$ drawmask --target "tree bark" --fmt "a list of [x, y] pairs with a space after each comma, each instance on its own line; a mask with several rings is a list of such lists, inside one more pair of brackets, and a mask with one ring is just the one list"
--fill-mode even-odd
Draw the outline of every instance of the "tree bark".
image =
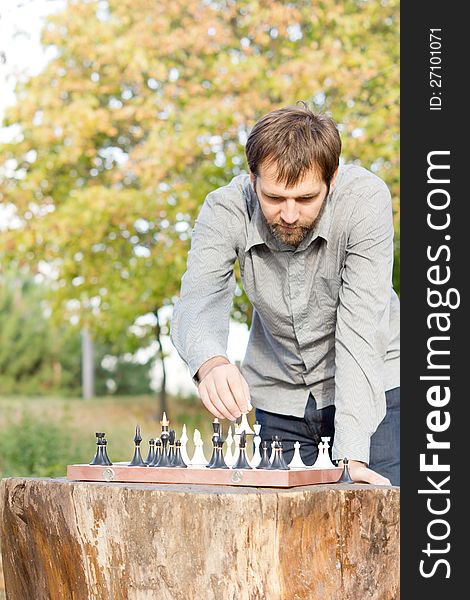
[[0, 522], [7, 600], [59, 600], [63, 599], [130, 600], [266, 600], [394, 600], [399, 598], [399, 488], [352, 485], [318, 485], [285, 490], [260, 488], [70, 482], [60, 479], [31, 479], [9, 478], [0, 482]]

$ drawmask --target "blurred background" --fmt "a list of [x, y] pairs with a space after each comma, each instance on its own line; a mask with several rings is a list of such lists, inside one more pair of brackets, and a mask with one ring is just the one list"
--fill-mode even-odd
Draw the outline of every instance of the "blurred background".
[[[157, 434], [163, 409], [179, 433], [186, 422], [190, 439], [196, 426], [208, 437], [212, 418], [202, 407], [185, 366], [176, 355], [169, 340], [169, 323], [185, 266], [193, 222], [207, 193], [247, 170], [244, 147], [250, 128], [264, 113], [304, 99], [316, 110], [329, 112], [337, 121], [343, 141], [343, 160], [363, 165], [384, 179], [393, 193], [396, 233], [395, 288], [399, 291], [399, 6], [398, 0], [293, 1], [261, 0], [1, 0], [0, 25], [0, 475], [64, 476], [67, 463], [91, 461], [95, 448], [95, 431], [106, 431], [111, 461], [131, 460], [135, 424], [140, 423], [145, 441]], [[228, 356], [235, 362], [243, 359], [252, 310], [239, 283], [233, 306]]]

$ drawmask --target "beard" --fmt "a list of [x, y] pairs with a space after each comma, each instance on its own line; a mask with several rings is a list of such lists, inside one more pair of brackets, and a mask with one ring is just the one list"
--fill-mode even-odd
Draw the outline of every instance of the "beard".
[[274, 237], [279, 241], [289, 246], [297, 247], [310, 232], [314, 230], [323, 213], [326, 202], [326, 197], [319, 211], [319, 212], [313, 221], [309, 222], [301, 223], [295, 225], [288, 229], [283, 222], [278, 221], [271, 223], [267, 222], [269, 228]]

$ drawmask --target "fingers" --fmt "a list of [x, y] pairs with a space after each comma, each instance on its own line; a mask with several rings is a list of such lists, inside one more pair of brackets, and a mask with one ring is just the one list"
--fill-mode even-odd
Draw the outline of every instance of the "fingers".
[[226, 419], [225, 415], [216, 408], [209, 397], [208, 393], [205, 388], [205, 386], [200, 385], [198, 389], [201, 399], [204, 405], [209, 412], [220, 419]]
[[362, 464], [350, 464], [349, 471], [352, 478], [354, 482], [359, 482], [366, 483], [374, 485], [386, 485], [390, 486], [391, 484], [389, 479], [370, 469]]
[[238, 408], [241, 413], [247, 413], [250, 409], [250, 398], [248, 385], [241, 374], [237, 369], [232, 369], [227, 375], [227, 382], [235, 402]]
[[[212, 381], [208, 382], [210, 388], [211, 396], [213, 395], [218, 397], [222, 403], [225, 410], [230, 416], [226, 417], [234, 421], [241, 416], [241, 412], [236, 402], [228, 383], [226, 377], [216, 377]], [[222, 410], [221, 406], [220, 410]]]

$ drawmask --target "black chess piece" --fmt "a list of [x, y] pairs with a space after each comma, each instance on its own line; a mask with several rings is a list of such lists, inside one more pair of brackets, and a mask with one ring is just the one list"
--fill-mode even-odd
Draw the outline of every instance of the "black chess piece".
[[171, 466], [177, 468], [187, 468], [187, 466], [184, 462], [181, 453], [181, 442], [182, 441], [178, 440], [175, 443], [175, 456]]
[[239, 455], [236, 464], [231, 468], [236, 469], [252, 469], [252, 468], [248, 461], [246, 454], [246, 433], [244, 430], [240, 435], [239, 450]]
[[264, 440], [261, 445], [262, 451], [262, 455], [261, 460], [256, 468], [259, 469], [269, 469], [270, 465], [269, 455], [268, 454], [268, 450], [269, 444], [267, 440]]
[[155, 457], [155, 438], [154, 440], [153, 438], [149, 440], [149, 451], [147, 456], [145, 460], [145, 463], [149, 466], [153, 461]]
[[214, 445], [215, 451], [215, 458], [211, 465], [207, 464], [207, 468], [217, 469], [215, 468], [224, 469], [229, 469], [228, 465], [225, 462], [223, 454], [223, 445], [225, 441], [223, 437], [219, 435], [214, 441], [215, 447]]
[[216, 459], [217, 449], [217, 440], [220, 434], [220, 423], [216, 417], [212, 423], [213, 431], [212, 438], [213, 448], [211, 457], [208, 464], [206, 466], [209, 468], [211, 468]]
[[344, 457], [343, 462], [343, 471], [340, 478], [339, 477], [338, 483], [347, 483], [349, 484], [354, 483], [350, 475], [348, 465], [348, 459]]
[[170, 434], [167, 430], [163, 430], [160, 437], [162, 446], [160, 462], [156, 466], [161, 467], [170, 467], [171, 465], [169, 459], [168, 446]]
[[97, 439], [96, 443], [97, 447], [95, 455], [91, 462], [88, 464], [93, 465], [97, 465], [108, 466], [113, 465], [108, 456], [106, 447], [107, 443], [105, 437], [105, 433], [99, 432], [95, 434]]
[[154, 458], [152, 462], [147, 465], [150, 467], [158, 467], [162, 457], [162, 442], [160, 438], [155, 439], [155, 454]]
[[140, 426], [137, 424], [134, 438], [135, 448], [134, 454], [132, 459], [128, 466], [147, 466], [143, 459], [141, 455], [140, 446], [142, 439], [141, 435]]
[[175, 443], [176, 433], [174, 429], [169, 430], [168, 447], [168, 458], [169, 466], [173, 466], [173, 464], [175, 457]]
[[291, 470], [285, 461], [282, 452], [282, 442], [278, 436], [273, 436], [273, 440], [274, 444], [273, 449], [274, 455], [273, 460], [268, 468], [268, 469], [273, 470]]

